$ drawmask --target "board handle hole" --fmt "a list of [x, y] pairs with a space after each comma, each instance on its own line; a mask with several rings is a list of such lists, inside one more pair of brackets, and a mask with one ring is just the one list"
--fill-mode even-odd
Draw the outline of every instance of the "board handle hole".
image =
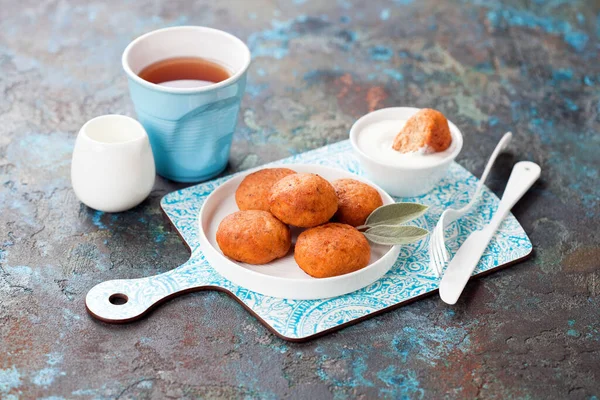
[[114, 294], [109, 297], [109, 302], [114, 305], [122, 305], [128, 302], [128, 296], [124, 294], [119, 293], [115, 294]]

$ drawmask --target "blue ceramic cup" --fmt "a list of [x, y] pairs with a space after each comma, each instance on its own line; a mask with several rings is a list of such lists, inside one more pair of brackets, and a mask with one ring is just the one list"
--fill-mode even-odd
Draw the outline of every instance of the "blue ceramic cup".
[[[139, 119], [149, 136], [158, 174], [166, 178], [180, 182], [198, 182], [216, 176], [226, 168], [242, 96], [245, 89], [246, 77], [251, 58], [249, 49], [239, 38], [222, 31], [200, 26], [184, 26], [161, 29], [148, 33], [136, 39], [127, 46], [122, 57], [123, 67], [128, 77], [130, 94]], [[215, 62], [227, 69], [231, 76], [223, 81], [202, 86], [180, 87], [155, 84], [144, 80], [136, 75], [146, 67], [159, 61], [179, 57], [199, 57]]]

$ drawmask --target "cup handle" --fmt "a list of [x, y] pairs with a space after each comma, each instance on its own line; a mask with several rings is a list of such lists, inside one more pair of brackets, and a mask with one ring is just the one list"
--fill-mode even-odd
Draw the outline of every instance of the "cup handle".
[[135, 279], [124, 279], [105, 281], [93, 287], [87, 294], [85, 302], [88, 312], [95, 318], [108, 323], [124, 323], [140, 318], [155, 306], [161, 302], [193, 289], [197, 289], [210, 285], [210, 272], [204, 273], [202, 268], [195, 268], [203, 261], [192, 258], [179, 267], [165, 273], [150, 277]]

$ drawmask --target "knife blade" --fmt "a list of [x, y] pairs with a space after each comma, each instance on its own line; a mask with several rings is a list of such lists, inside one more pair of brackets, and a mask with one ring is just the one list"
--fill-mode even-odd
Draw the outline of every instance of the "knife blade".
[[446, 303], [452, 305], [456, 303], [487, 247], [492, 238], [495, 233], [487, 230], [481, 230], [473, 233], [468, 237], [459, 249], [449, 264], [444, 274], [439, 286], [439, 293], [442, 300]]

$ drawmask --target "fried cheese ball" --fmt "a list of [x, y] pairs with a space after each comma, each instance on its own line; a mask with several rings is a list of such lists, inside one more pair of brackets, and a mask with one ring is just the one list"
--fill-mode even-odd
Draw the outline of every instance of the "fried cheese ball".
[[392, 145], [393, 149], [403, 153], [412, 152], [416, 151], [426, 146], [435, 152], [440, 152], [445, 150], [451, 145], [452, 139], [447, 119], [441, 112], [431, 109], [421, 109], [407, 121], [402, 129], [395, 138]]
[[235, 197], [236, 202], [240, 210], [258, 210], [269, 211], [269, 197], [272, 186], [278, 181], [284, 177], [296, 173], [292, 170], [287, 168], [269, 168], [257, 171], [246, 176], [236, 190]]
[[338, 200], [334, 188], [328, 181], [316, 174], [304, 173], [297, 173], [283, 178], [273, 185], [269, 202], [271, 213], [284, 223], [299, 227], [310, 228], [325, 223], [334, 215], [338, 207]]
[[294, 258], [301, 269], [309, 275], [316, 278], [323, 278], [341, 275], [359, 270], [369, 265], [370, 255], [370, 247], [366, 238], [356, 229], [346, 224], [336, 223], [329, 223], [306, 230], [300, 234], [295, 245]]
[[286, 255], [291, 245], [291, 229], [268, 212], [259, 210], [247, 210], [233, 213], [224, 218], [219, 225], [216, 235], [217, 242], [222, 252], [232, 259], [250, 264], [264, 264]]
[[378, 191], [372, 187], [365, 183], [354, 179], [338, 179], [332, 183], [338, 197], [338, 210], [335, 215], [335, 219], [339, 222], [356, 227], [364, 224], [368, 216], [377, 208], [383, 205], [383, 201]]

